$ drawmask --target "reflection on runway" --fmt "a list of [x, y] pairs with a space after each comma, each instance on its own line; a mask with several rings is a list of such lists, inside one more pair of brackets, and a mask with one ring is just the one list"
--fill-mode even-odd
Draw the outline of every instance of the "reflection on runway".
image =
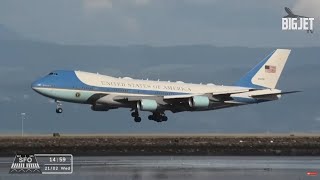
[[320, 158], [314, 157], [266, 157], [228, 156], [224, 157], [218, 156], [113, 156], [109, 157], [74, 157], [74, 165], [83, 167], [88, 166], [118, 167], [151, 168], [199, 168], [226, 169], [230, 170], [235, 169], [256, 170], [277, 169], [314, 169], [319, 168], [320, 162]]
[[10, 164], [10, 158], [0, 158], [2, 160], [0, 165], [1, 175], [8, 179], [90, 179], [90, 180], [103, 178], [116, 180], [121, 179], [131, 179], [138, 180], [146, 179], [150, 180], [173, 179], [179, 180], [200, 179], [219, 179], [224, 180], [235, 179], [239, 180], [250, 179], [257, 179], [262, 180], [271, 179], [276, 180], [309, 179], [320, 178], [307, 176], [308, 171], [318, 172], [320, 168], [320, 157], [265, 157], [243, 156], [239, 157], [233, 156], [108, 156], [110, 157], [103, 156], [101, 157], [74, 157], [74, 173], [71, 175], [57, 176], [59, 175], [47, 176], [35, 176], [17, 175], [13, 176], [7, 174], [9, 169], [10, 165], [6, 166], [6, 162]]

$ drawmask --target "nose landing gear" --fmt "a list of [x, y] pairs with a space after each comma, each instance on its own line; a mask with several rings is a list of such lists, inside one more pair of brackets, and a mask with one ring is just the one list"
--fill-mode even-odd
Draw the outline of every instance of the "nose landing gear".
[[61, 107], [62, 105], [60, 101], [56, 100], [55, 101], [57, 105], [56, 108], [56, 113], [60, 114], [61, 112], [62, 114], [63, 110]]

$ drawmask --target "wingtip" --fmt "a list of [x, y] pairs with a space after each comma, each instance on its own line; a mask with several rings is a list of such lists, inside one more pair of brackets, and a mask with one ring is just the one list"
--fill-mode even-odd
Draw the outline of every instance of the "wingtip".
[[286, 94], [299, 93], [304, 91], [297, 90], [295, 91], [281, 92], [284, 94]]
[[287, 51], [291, 51], [291, 49], [281, 48], [280, 48], [276, 50]]

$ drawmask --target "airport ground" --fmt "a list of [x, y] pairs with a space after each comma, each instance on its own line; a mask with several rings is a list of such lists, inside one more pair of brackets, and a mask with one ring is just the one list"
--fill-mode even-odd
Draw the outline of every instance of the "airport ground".
[[133, 156], [146, 155], [185, 155], [214, 156], [218, 155], [227, 156], [243, 156], [241, 155], [250, 156], [320, 156], [320, 134], [151, 134], [88, 134], [68, 135], [60, 134], [60, 136], [44, 135], [27, 135], [23, 136], [11, 135], [2, 135], [0, 138], [0, 156], [12, 156], [16, 154], [53, 153], [70, 153], [77, 156], [108, 156], [129, 155]]
[[64, 175], [8, 174], [10, 168], [12, 163], [13, 157], [0, 157], [0, 179], [11, 179], [16, 180], [21, 179], [26, 180], [30, 179], [35, 180], [50, 179], [55, 180], [60, 179], [75, 180], [82, 180], [86, 179], [90, 180], [103, 179], [122, 180], [126, 179], [141, 180], [145, 179], [152, 180], [174, 179], [177, 180], [192, 180], [196, 179], [207, 180], [215, 179], [224, 180], [245, 180], [249, 179], [270, 180], [312, 180], [319, 179], [319, 175], [310, 176], [307, 172], [319, 172], [320, 157], [306, 156], [293, 157], [289, 156], [224, 156], [74, 156], [73, 171], [72, 175]]

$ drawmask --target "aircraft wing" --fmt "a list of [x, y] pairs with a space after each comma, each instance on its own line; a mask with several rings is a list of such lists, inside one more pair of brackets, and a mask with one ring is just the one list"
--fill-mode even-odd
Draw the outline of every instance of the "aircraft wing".
[[191, 94], [181, 95], [165, 96], [164, 95], [163, 100], [168, 102], [173, 101], [177, 101], [187, 99], [194, 96], [207, 96], [210, 100], [217, 101], [222, 101], [231, 100], [230, 95], [235, 94], [242, 93], [250, 91], [249, 89], [235, 89], [237, 90], [220, 91], [214, 92], [210, 92], [202, 94]]
[[197, 94], [188, 94], [180, 95], [164, 96], [142, 95], [127, 96], [125, 95], [105, 94], [98, 97], [94, 103], [103, 105], [103, 104], [107, 105], [112, 102], [117, 102], [123, 104], [128, 104], [134, 106], [139, 101], [143, 99], [155, 100], [161, 106], [160, 110], [164, 111], [169, 110], [174, 113], [182, 112], [191, 110], [189, 104], [189, 98], [196, 96], [207, 96], [211, 101], [215, 103], [214, 109], [218, 109], [235, 106], [243, 105], [246, 103], [241, 103], [233, 101], [231, 95], [240, 93], [244, 93], [253, 90], [246, 88], [237, 88], [230, 90], [226, 91], [212, 92]]
[[142, 99], [150, 99], [157, 100], [162, 98], [158, 96], [116, 96], [114, 97], [113, 98], [114, 101], [123, 102], [129, 102], [138, 101]]
[[230, 96], [232, 94], [242, 93], [247, 92], [250, 90], [248, 89], [235, 89], [237, 90], [220, 91], [215, 92], [211, 92], [200, 94], [194, 94], [180, 95], [164, 96], [163, 98], [164, 100], [177, 99], [182, 99], [189, 98], [195, 96], [206, 96], [211, 97], [226, 96]]
[[127, 96], [119, 95], [107, 94], [103, 96], [102, 96], [98, 99], [96, 99], [96, 103], [100, 103], [102, 104], [107, 103], [111, 101], [124, 102], [131, 102], [138, 101], [142, 99], [159, 99], [159, 97], [157, 96]]
[[115, 101], [124, 103], [129, 102], [134, 102], [138, 101], [142, 99], [150, 99], [155, 100], [160, 104], [168, 104], [179, 102], [183, 102], [191, 97], [196, 96], [206, 96], [211, 100], [216, 101], [220, 101], [229, 100], [231, 94], [235, 94], [239, 93], [248, 92], [249, 90], [250, 89], [246, 89], [240, 88], [242, 89], [231, 90], [225, 91], [221, 91], [197, 94], [187, 94], [181, 95], [161, 96], [142, 96], [144, 95], [138, 96], [133, 96], [113, 95], [107, 95], [97, 100], [98, 103], [106, 103], [110, 101]]

